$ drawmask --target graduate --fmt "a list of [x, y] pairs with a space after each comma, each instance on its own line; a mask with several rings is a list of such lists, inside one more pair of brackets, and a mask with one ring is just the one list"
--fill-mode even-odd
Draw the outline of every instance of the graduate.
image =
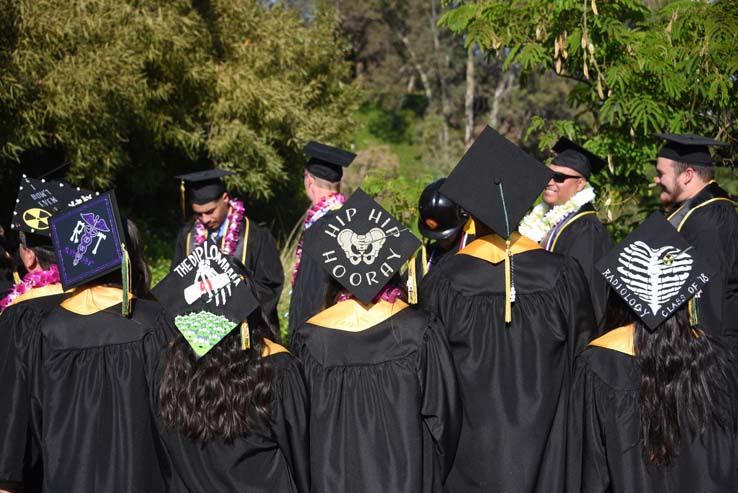
[[598, 218], [593, 203], [595, 199], [595, 192], [588, 179], [605, 167], [606, 161], [565, 137], [561, 137], [552, 148], [556, 155], [552, 160], [548, 168], [555, 173], [543, 192], [542, 201], [521, 222], [519, 229], [520, 233], [536, 241], [549, 251], [575, 258], [581, 265], [587, 278], [596, 318], [598, 323], [602, 317], [607, 297], [607, 285], [595, 269], [595, 262], [607, 253], [612, 245], [608, 230]]
[[735, 492], [738, 485], [738, 396], [736, 374], [727, 351], [717, 338], [694, 326], [695, 294], [711, 282], [714, 276], [708, 263], [659, 213], [654, 213], [598, 263], [598, 268], [617, 294], [608, 308], [605, 321], [612, 330], [590, 343], [577, 360], [569, 408], [566, 492], [643, 492]]
[[656, 184], [660, 189], [660, 200], [666, 208], [668, 220], [711, 265], [716, 275], [703, 293], [696, 300], [697, 313], [695, 324], [702, 329], [727, 338], [730, 345], [738, 352], [738, 215], [736, 199], [722, 189], [715, 179], [715, 167], [722, 162], [710, 154], [710, 147], [727, 147], [725, 143], [702, 136], [679, 134], [654, 134], [666, 141], [658, 154], [656, 162]]
[[121, 492], [164, 491], [165, 485], [159, 461], [158, 442], [148, 400], [155, 360], [175, 332], [166, 321], [166, 315], [157, 303], [147, 300], [148, 272], [143, 259], [143, 245], [138, 231], [130, 220], [122, 229], [113, 193], [109, 192], [54, 217], [50, 223], [62, 287], [72, 293], [34, 299], [8, 307], [0, 319], [0, 423], [0, 489], [15, 491], [24, 487], [24, 472], [32, 461], [39, 460], [43, 471], [43, 491], [85, 492], [90, 491]]
[[34, 179], [23, 174], [21, 181], [11, 224], [11, 228], [19, 234], [18, 255], [26, 272], [22, 280], [18, 279], [0, 302], [0, 312], [12, 304], [39, 297], [53, 295], [62, 293], [56, 255], [50, 236], [50, 221], [53, 216], [93, 198], [94, 194], [60, 181], [50, 181]]
[[333, 281], [326, 295], [326, 309], [314, 316], [295, 333], [293, 347], [304, 364], [311, 402], [310, 429], [311, 484], [315, 492], [387, 493], [440, 491], [454, 456], [461, 416], [453, 364], [447, 344], [438, 324], [427, 314], [406, 304], [397, 272], [420, 243], [411, 233], [359, 188], [334, 216], [317, 224], [308, 231], [305, 252], [331, 274]]
[[476, 240], [429, 272], [420, 287], [420, 302], [437, 316], [448, 337], [460, 385], [464, 416], [456, 458], [446, 484], [448, 492], [487, 491], [524, 493], [561, 491], [564, 486], [564, 467], [568, 386], [575, 356], [594, 335], [595, 323], [586, 277], [576, 259], [547, 252], [537, 243], [515, 231], [519, 221], [551, 178], [552, 172], [492, 129], [486, 127], [449, 176], [439, 191], [468, 211], [475, 221]]
[[431, 267], [439, 263], [442, 259], [455, 253], [473, 240], [473, 235], [467, 233], [465, 226], [469, 220], [466, 213], [456, 204], [443, 195], [438, 191], [446, 179], [441, 178], [426, 186], [419, 199], [418, 208], [419, 215], [417, 224], [419, 232], [425, 239], [421, 249], [412, 256], [408, 264], [407, 281], [409, 297], [413, 298], [418, 286]]
[[258, 299], [273, 326], [278, 324], [277, 306], [284, 281], [284, 273], [275, 241], [270, 231], [253, 221], [246, 215], [243, 202], [229, 195], [222, 178], [233, 174], [233, 172], [214, 169], [177, 176], [181, 183], [183, 217], [185, 213], [185, 182], [189, 193], [189, 200], [195, 219], [181, 228], [177, 237], [171, 269], [180, 263], [198, 246], [206, 244], [216, 244], [222, 253], [237, 258], [246, 268], [257, 289]]
[[169, 310], [180, 333], [167, 350], [157, 373], [152, 402], [171, 466], [167, 475], [168, 490], [178, 492], [252, 492], [308, 492], [310, 487], [308, 426], [309, 404], [301, 365], [285, 348], [273, 342], [276, 332], [267, 323], [255, 295], [255, 287], [238, 261], [221, 254], [215, 245], [197, 247], [153, 290], [154, 294]]
[[294, 331], [322, 309], [325, 292], [330, 278], [321, 267], [308, 256], [303, 254], [306, 247], [306, 232], [317, 222], [324, 217], [330, 217], [345, 203], [345, 198], [341, 191], [341, 181], [344, 168], [349, 166], [357, 156], [353, 153], [311, 140], [301, 151], [309, 157], [304, 172], [304, 183], [306, 195], [312, 204], [305, 218], [302, 235], [297, 246], [295, 264], [293, 269], [289, 313], [289, 340], [291, 341]]

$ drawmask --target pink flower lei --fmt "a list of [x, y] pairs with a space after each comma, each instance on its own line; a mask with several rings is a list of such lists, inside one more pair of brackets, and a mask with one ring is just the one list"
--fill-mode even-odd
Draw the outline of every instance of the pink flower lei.
[[14, 285], [9, 291], [6, 297], [0, 301], [0, 311], [2, 311], [14, 302], [20, 296], [35, 288], [40, 288], [52, 284], [60, 283], [60, 278], [57, 265], [52, 263], [48, 269], [36, 272], [30, 272], [26, 274], [21, 282]]
[[[226, 231], [222, 240], [221, 253], [230, 256], [234, 255], [237, 247], [243, 219], [245, 208], [242, 202], [232, 197], [229, 201], [229, 212], [226, 218]], [[198, 219], [196, 219], [194, 240], [197, 245], [202, 245], [207, 238], [208, 232], [204, 224]]]
[[[308, 229], [328, 212], [334, 210], [340, 209], [345, 202], [345, 197], [339, 193], [334, 193], [322, 198], [318, 203], [311, 207], [304, 222], [304, 230]], [[296, 251], [296, 261], [293, 270], [291, 286], [294, 286], [301, 259], [303, 251], [303, 247], [304, 235], [300, 239]]]
[[[397, 287], [392, 285], [387, 285], [374, 298], [371, 303], [375, 304], [382, 300], [388, 301], [390, 303], [394, 303], [398, 297], [399, 298], [403, 295], [403, 291]], [[338, 303], [344, 301], [354, 298], [354, 296], [349, 292], [345, 291], [341, 293], [338, 299]]]

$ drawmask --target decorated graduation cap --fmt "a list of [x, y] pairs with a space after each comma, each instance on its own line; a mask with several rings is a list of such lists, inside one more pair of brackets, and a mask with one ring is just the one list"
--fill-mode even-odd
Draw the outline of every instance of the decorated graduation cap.
[[413, 234], [361, 189], [357, 189], [354, 193], [335, 214], [324, 217], [306, 231], [305, 251], [321, 265], [323, 269], [364, 304], [369, 304], [411, 255], [422, 244]]
[[11, 228], [24, 233], [26, 246], [51, 246], [51, 233], [50, 224], [51, 218], [61, 212], [93, 198], [97, 194], [73, 186], [61, 181], [49, 181], [31, 178], [24, 174], [21, 179], [16, 204], [11, 223]]
[[476, 221], [480, 221], [506, 240], [505, 271], [506, 302], [505, 307], [505, 323], [511, 323], [511, 305], [515, 300], [515, 290], [512, 275], [512, 255], [510, 247], [511, 234], [516, 230], [520, 221], [554, 174], [548, 168], [487, 125], [456, 166], [440, 189], [441, 193], [457, 203], [472, 215]]
[[[605, 278], [614, 292], [618, 294], [629, 308], [641, 319], [651, 332], [679, 308], [702, 290], [711, 277], [707, 264], [699, 256], [695, 250], [661, 213], [657, 212], [651, 215], [638, 227], [597, 263], [596, 267]], [[696, 305], [691, 303], [690, 315], [694, 321]]]
[[657, 133], [653, 136], [666, 140], [666, 144], [659, 150], [658, 156], [682, 163], [701, 166], [712, 166], [721, 162], [712, 158], [709, 149], [711, 147], [727, 147], [729, 144], [710, 138], [691, 134], [677, 134]]
[[552, 149], [557, 154], [550, 163], [555, 165], [569, 168], [576, 171], [586, 178], [602, 169], [607, 164], [605, 160], [565, 137], [561, 137], [555, 144]]
[[335, 183], [341, 180], [343, 173], [343, 168], [348, 167], [357, 155], [342, 149], [319, 143], [311, 140], [303, 149], [302, 152], [310, 157], [306, 167], [307, 171], [319, 178]]
[[186, 218], [186, 211], [185, 190], [189, 189], [189, 198], [191, 203], [199, 205], [214, 201], [221, 197], [227, 190], [222, 178], [235, 174], [231, 171], [215, 169], [174, 176], [180, 181], [182, 215]]
[[168, 274], [152, 291], [154, 295], [169, 311], [175, 318], [175, 325], [190, 345], [198, 358], [202, 357], [237, 327], [241, 325], [242, 348], [246, 349], [251, 346], [248, 326], [245, 320], [259, 305], [256, 297], [244, 274], [245, 269], [240, 262], [221, 253], [216, 245], [206, 243], [197, 247]]
[[123, 314], [127, 315], [130, 311], [129, 301], [130, 283], [130, 263], [125, 242], [125, 230], [120, 217], [114, 192], [109, 191], [53, 217], [50, 224], [52, 239], [57, 256], [60, 278], [64, 291], [81, 285], [121, 268], [123, 291]]

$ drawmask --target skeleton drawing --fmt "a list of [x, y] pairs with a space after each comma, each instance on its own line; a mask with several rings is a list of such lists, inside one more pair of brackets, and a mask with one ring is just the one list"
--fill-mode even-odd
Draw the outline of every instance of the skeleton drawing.
[[367, 234], [360, 235], [349, 229], [342, 230], [337, 236], [338, 242], [352, 265], [359, 265], [362, 261], [369, 266], [374, 262], [386, 240], [386, 236], [380, 228], [372, 228]]
[[624, 284], [637, 296], [646, 303], [655, 315], [663, 304], [679, 292], [689, 276], [694, 259], [687, 253], [672, 246], [665, 246], [654, 250], [642, 241], [637, 241], [624, 249], [619, 256], [620, 265], [617, 269], [622, 276]]
[[184, 296], [187, 303], [192, 304], [206, 294], [209, 298], [204, 302], [209, 303], [214, 300], [216, 305], [224, 304], [231, 293], [231, 287], [230, 280], [227, 274], [217, 272], [210, 264], [209, 260], [201, 260], [198, 264], [193, 284], [187, 287], [184, 291]]

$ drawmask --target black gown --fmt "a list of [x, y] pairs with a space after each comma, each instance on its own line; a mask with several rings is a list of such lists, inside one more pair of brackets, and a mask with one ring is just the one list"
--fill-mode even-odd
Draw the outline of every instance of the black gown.
[[426, 313], [407, 308], [369, 328], [355, 333], [308, 323], [296, 332], [294, 346], [304, 365], [311, 399], [310, 431], [312, 492], [420, 493], [441, 491], [441, 485], [453, 460], [461, 417], [453, 365], [446, 341], [435, 322]]
[[682, 234], [685, 238], [710, 265], [716, 275], [712, 278], [699, 298], [695, 298], [698, 308], [698, 327], [713, 334], [724, 336], [735, 351], [738, 351], [738, 214], [735, 203], [728, 194], [713, 182], [669, 216], [669, 220]]
[[504, 323], [505, 297], [504, 262], [493, 264], [479, 258], [461, 253], [447, 259], [428, 273], [420, 289], [420, 302], [438, 316], [447, 333], [457, 371], [464, 414], [463, 424], [455, 461], [446, 484], [447, 492], [560, 492], [564, 485], [566, 433], [566, 405], [572, 368], [576, 353], [593, 337], [595, 325], [586, 279], [579, 264], [573, 259], [538, 249], [513, 255], [513, 277], [517, 300], [512, 305], [511, 324]]
[[[309, 242], [309, 237], [305, 237], [303, 231], [303, 253], [291, 293], [289, 311], [288, 341], [291, 348], [294, 333], [309, 319], [323, 309], [325, 291], [330, 279], [328, 275], [316, 260], [309, 255], [304, 253], [306, 249], [305, 242]], [[320, 223], [324, 220], [328, 221], [334, 215], [334, 211], [329, 211], [310, 227], [320, 227]]]
[[738, 490], [738, 436], [734, 431], [730, 433], [712, 429], [694, 439], [688, 439], [683, 436], [679, 456], [671, 467], [645, 467], [641, 454], [639, 405], [640, 373], [634, 357], [618, 350], [590, 345], [578, 358], [571, 393], [568, 430], [567, 491], [572, 493], [587, 492], [631, 493], [708, 492], [734, 492]]
[[[263, 311], [275, 327], [279, 326], [277, 308], [284, 281], [284, 273], [279, 254], [275, 241], [269, 230], [244, 217], [244, 223], [241, 228], [238, 243], [234, 257], [243, 263], [255, 285], [258, 297]], [[193, 222], [181, 228], [177, 238], [171, 269], [181, 262], [195, 248], [194, 237], [195, 226]], [[244, 237], [248, 220], [248, 237], [246, 253], [244, 259]], [[280, 334], [274, 334], [275, 338]]]
[[[204, 443], [192, 441], [179, 433], [161, 430], [161, 434], [168, 457], [172, 464], [168, 479], [169, 491], [198, 493], [207, 491], [222, 492], [310, 492], [310, 473], [308, 431], [309, 403], [303, 374], [299, 362], [286, 351], [268, 357], [276, 373], [274, 396], [270, 409], [272, 422], [271, 429], [248, 434], [229, 443], [219, 440]], [[154, 393], [151, 398], [154, 409], [158, 411], [158, 393]], [[162, 367], [158, 372], [158, 380], [161, 381]]]
[[79, 315], [59, 306], [62, 295], [30, 300], [10, 307], [0, 317], [0, 404], [0, 482], [20, 482], [31, 458], [35, 456], [43, 467], [43, 491], [78, 492], [96, 491], [115, 492], [165, 491], [164, 478], [159, 460], [161, 451], [149, 405], [149, 394], [156, 358], [174, 333], [157, 303], [135, 299], [131, 318], [123, 318], [120, 313], [120, 304], [90, 315]]
[[590, 202], [583, 206], [560, 226], [551, 240], [551, 252], [574, 257], [582, 267], [588, 282], [596, 320], [599, 322], [603, 316], [607, 299], [608, 285], [606, 281], [595, 267], [598, 260], [605, 256], [611, 248], [612, 244], [609, 232], [597, 217]]

